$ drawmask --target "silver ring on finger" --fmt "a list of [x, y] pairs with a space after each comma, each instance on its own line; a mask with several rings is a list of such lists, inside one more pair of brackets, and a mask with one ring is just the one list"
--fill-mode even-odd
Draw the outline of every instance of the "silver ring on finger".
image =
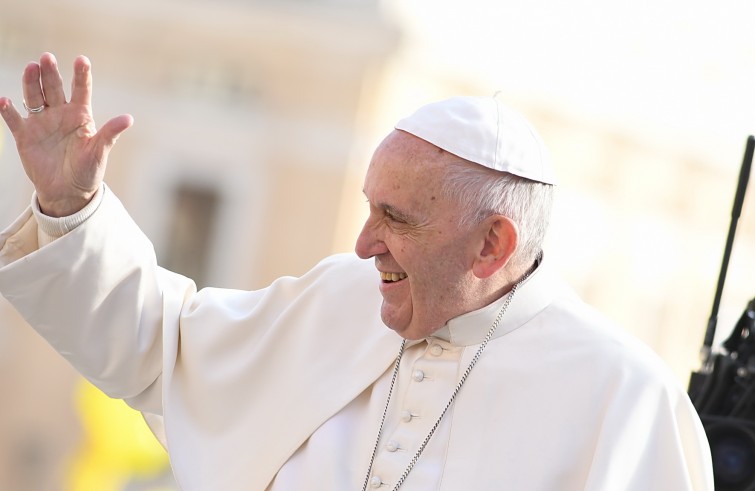
[[23, 105], [27, 112], [31, 114], [32, 113], [39, 113], [43, 111], [46, 107], [46, 104], [42, 104], [41, 106], [33, 108], [28, 107], [28, 106], [25, 100], [23, 100]]

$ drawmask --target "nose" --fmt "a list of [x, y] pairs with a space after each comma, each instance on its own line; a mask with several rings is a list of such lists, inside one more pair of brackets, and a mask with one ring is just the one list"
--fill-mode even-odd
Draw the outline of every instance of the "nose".
[[386, 252], [387, 248], [385, 244], [379, 236], [377, 229], [377, 223], [370, 216], [366, 221], [356, 241], [355, 247], [355, 251], [358, 256], [363, 259], [367, 259]]

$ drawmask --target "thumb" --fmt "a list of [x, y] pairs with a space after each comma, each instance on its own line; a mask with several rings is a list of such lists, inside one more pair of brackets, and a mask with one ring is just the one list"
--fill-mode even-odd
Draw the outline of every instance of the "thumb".
[[126, 130], [132, 126], [134, 121], [132, 115], [124, 114], [111, 119], [102, 126], [97, 133], [98, 142], [98, 146], [102, 146], [104, 149], [108, 149], [113, 146], [121, 134]]

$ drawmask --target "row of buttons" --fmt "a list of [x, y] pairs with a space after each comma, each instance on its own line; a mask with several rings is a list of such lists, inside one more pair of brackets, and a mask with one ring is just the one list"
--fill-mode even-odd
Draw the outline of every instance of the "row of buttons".
[[[431, 344], [428, 349], [429, 353], [434, 356], [441, 356], [443, 353], [443, 347], [438, 344]], [[412, 374], [412, 379], [416, 382], [421, 382], [426, 379], [425, 371], [417, 369]], [[401, 448], [398, 442], [394, 440], [390, 440], [385, 446], [386, 450], [391, 453], [395, 452]], [[418, 415], [408, 410], [404, 410], [401, 414], [401, 420], [408, 423], [409, 422]], [[371, 487], [378, 488], [385, 484], [380, 476], [374, 475], [370, 482]]]

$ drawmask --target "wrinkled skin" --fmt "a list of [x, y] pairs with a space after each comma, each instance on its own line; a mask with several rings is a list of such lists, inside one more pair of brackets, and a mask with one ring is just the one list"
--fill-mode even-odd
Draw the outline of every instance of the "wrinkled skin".
[[[370, 206], [370, 214], [357, 240], [355, 251], [363, 259], [374, 257], [376, 268], [382, 273], [394, 273], [390, 277], [384, 275], [379, 287], [383, 298], [381, 314], [384, 323], [407, 339], [420, 339], [428, 336], [444, 325], [449, 319], [484, 306], [498, 298], [510, 287], [508, 279], [499, 274], [516, 244], [516, 226], [504, 217], [496, 216], [470, 229], [459, 228], [460, 204], [448, 201], [441, 191], [445, 168], [449, 161], [458, 158], [410, 134], [394, 130], [375, 151], [366, 176], [364, 190]], [[496, 255], [496, 265], [488, 265], [492, 255]], [[500, 246], [501, 240], [505, 242], [505, 251]]]
[[19, 155], [26, 173], [34, 185], [41, 209], [45, 214], [56, 217], [70, 215], [78, 211], [88, 203], [99, 187], [104, 177], [109, 152], [119, 135], [133, 124], [133, 118], [128, 115], [121, 115], [110, 120], [97, 132], [91, 109], [92, 84], [91, 65], [87, 57], [79, 56], [74, 62], [74, 73], [70, 100], [66, 99], [56, 60], [52, 54], [46, 53], [41, 56], [39, 63], [32, 62], [27, 65], [22, 76], [23, 96], [29, 108], [45, 107], [41, 112], [28, 114], [26, 118], [22, 117], [9, 98], [5, 97], [0, 98], [0, 112], [15, 140]]

